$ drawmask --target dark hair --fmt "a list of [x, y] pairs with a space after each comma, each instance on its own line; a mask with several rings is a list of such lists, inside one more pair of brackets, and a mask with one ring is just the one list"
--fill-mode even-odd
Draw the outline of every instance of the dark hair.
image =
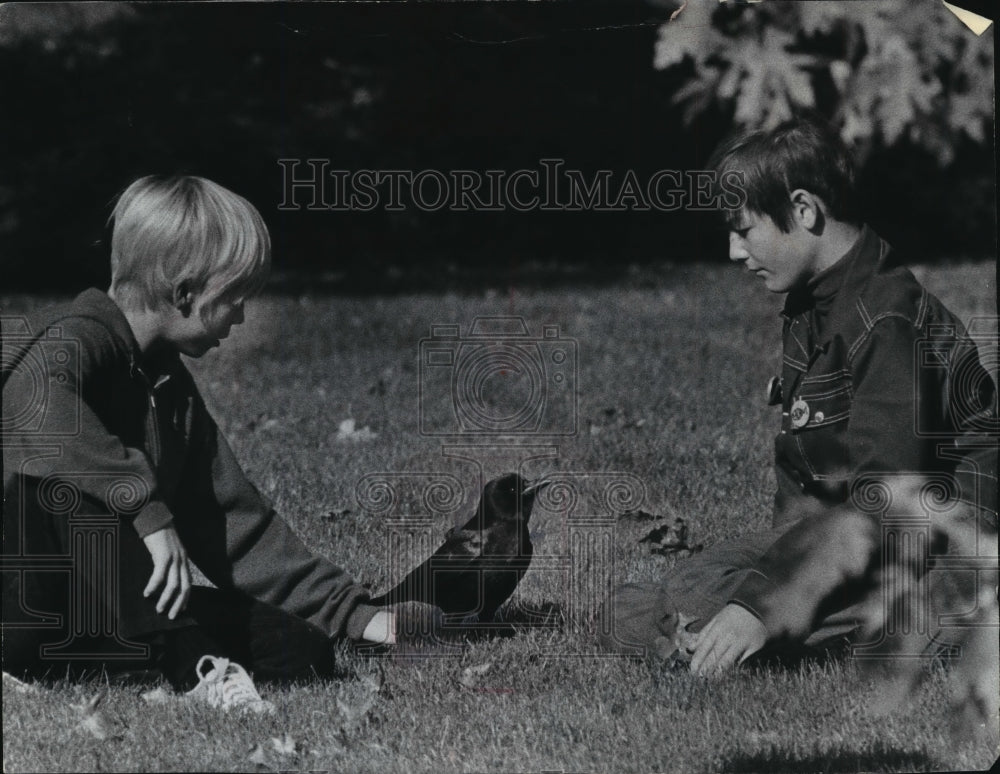
[[851, 154], [832, 127], [813, 118], [798, 118], [787, 121], [771, 131], [757, 131], [734, 138], [723, 144], [713, 155], [708, 166], [716, 171], [718, 180], [738, 174], [746, 199], [742, 208], [725, 210], [727, 225], [734, 223], [743, 209], [769, 216], [784, 233], [790, 231], [794, 223], [790, 193], [801, 187], [823, 200], [831, 217], [837, 220], [854, 223], [859, 221], [855, 197], [855, 170]]

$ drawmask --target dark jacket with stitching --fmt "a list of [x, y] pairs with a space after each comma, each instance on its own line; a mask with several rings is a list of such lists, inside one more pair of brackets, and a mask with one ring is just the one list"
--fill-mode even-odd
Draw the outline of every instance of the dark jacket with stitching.
[[[3, 459], [5, 508], [19, 508], [27, 477], [39, 482], [39, 497], [86, 497], [132, 524], [142, 538], [173, 523], [192, 561], [220, 588], [235, 588], [307, 620], [332, 635], [359, 638], [376, 609], [364, 604], [368, 592], [328, 561], [310, 552], [246, 477], [204, 403], [189, 372], [175, 353], [154, 366], [144, 362], [125, 315], [105, 293], [91, 288], [73, 301], [17, 323], [5, 319], [3, 342]], [[6, 540], [5, 555], [15, 550]]]
[[975, 503], [996, 518], [996, 390], [962, 324], [903, 267], [889, 268], [890, 246], [866, 226], [855, 245], [839, 262], [818, 275], [801, 292], [789, 294], [784, 310], [782, 375], [780, 380], [781, 428], [775, 440], [776, 491], [772, 523], [790, 528], [767, 552], [731, 599], [757, 615], [766, 625], [774, 614], [768, 602], [776, 586], [802, 576], [803, 565], [816, 559], [816, 552], [837, 552], [837, 545], [810, 546], [810, 533], [816, 521], [841, 506], [861, 505], [863, 482], [912, 472], [952, 481], [951, 494]]

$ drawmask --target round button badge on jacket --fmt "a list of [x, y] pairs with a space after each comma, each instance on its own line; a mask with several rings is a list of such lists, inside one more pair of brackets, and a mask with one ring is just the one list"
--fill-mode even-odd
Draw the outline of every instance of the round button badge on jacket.
[[800, 398], [792, 404], [790, 414], [792, 427], [798, 429], [808, 424], [810, 416], [809, 407], [807, 403]]

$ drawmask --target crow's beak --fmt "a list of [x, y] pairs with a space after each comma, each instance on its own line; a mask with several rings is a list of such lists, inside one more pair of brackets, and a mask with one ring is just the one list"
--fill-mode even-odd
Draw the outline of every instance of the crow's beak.
[[534, 495], [540, 490], [552, 484], [552, 480], [543, 477], [530, 483], [524, 489], [522, 493], [526, 495], [530, 494]]

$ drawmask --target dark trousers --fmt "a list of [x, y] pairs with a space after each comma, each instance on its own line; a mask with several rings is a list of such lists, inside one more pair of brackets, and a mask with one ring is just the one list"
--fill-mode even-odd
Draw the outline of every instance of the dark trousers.
[[[598, 639], [605, 648], [624, 653], [654, 653], [659, 637], [670, 637], [679, 612], [693, 620], [689, 630], [698, 631], [727, 604], [732, 595], [752, 571], [754, 565], [787, 528], [776, 528], [719, 543], [692, 557], [678, 561], [659, 582], [633, 583], [616, 586], [607, 605], [602, 609], [599, 624]], [[857, 631], [859, 623], [857, 606], [848, 604], [824, 618], [803, 645], [807, 648], [820, 648], [835, 643], [841, 643]]]
[[234, 590], [194, 587], [186, 609], [173, 620], [155, 610], [159, 592], [146, 599], [142, 595], [153, 569], [150, 553], [129, 522], [102, 515], [100, 509], [82, 499], [69, 515], [41, 506], [53, 498], [38, 497], [38, 487], [29, 482], [22, 496], [6, 500], [4, 512], [3, 581], [3, 669], [17, 676], [58, 678], [96, 672], [163, 675], [180, 689], [197, 683], [194, 667], [201, 655], [221, 656], [240, 663], [259, 679], [281, 681], [333, 676], [334, 648], [324, 632], [304, 620]]
[[[979, 626], [980, 604], [976, 597], [984, 587], [987, 593], [995, 587], [995, 575], [981, 574], [977, 569], [935, 567], [932, 561], [924, 578], [926, 598], [915, 591], [887, 580], [872, 590], [860, 592], [844, 589], [828, 599], [834, 604], [817, 607], [817, 619], [802, 642], [772, 644], [761, 653], [778, 655], [838, 651], [847, 646], [859, 657], [884, 658], [887, 654], [917, 658], [949, 652], [969, 634], [969, 627]], [[677, 562], [658, 582], [630, 583], [617, 586], [599, 616], [597, 638], [606, 649], [629, 655], [656, 654], [660, 638], [670, 638], [680, 613], [693, 620], [689, 631], [699, 631], [727, 604], [767, 550], [789, 527], [780, 527], [718, 543], [699, 554]], [[889, 613], [889, 591], [894, 599], [911, 599], [914, 611], [923, 614], [923, 624], [908, 615], [896, 621], [898, 613]], [[976, 543], [986, 563], [968, 565], [988, 567], [989, 557], [996, 557], [996, 532], [986, 528]], [[948, 546], [947, 552], [974, 558], [974, 551], [957, 544]], [[975, 527], [969, 527], [970, 534], [975, 536]]]

